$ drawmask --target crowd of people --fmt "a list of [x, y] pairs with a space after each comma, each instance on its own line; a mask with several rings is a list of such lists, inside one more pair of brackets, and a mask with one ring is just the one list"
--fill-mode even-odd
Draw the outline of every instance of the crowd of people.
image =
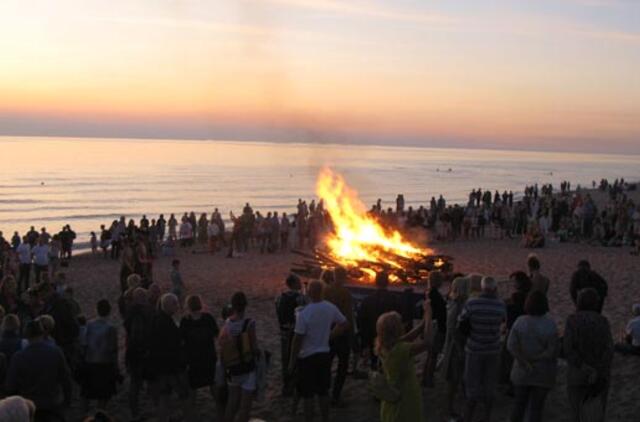
[[[218, 315], [207, 312], [200, 296], [187, 294], [175, 248], [200, 246], [212, 255], [225, 247], [230, 258], [254, 248], [263, 253], [314, 246], [331, 227], [331, 220], [322, 203], [300, 201], [293, 216], [271, 212], [263, 216], [247, 203], [239, 216], [230, 215], [232, 226], [229, 233], [217, 208], [211, 216], [184, 213], [179, 223], [174, 215], [128, 222], [123, 217], [104, 227], [91, 241], [93, 252], [120, 261], [120, 297], [98, 300], [93, 311], [80, 308], [64, 272], [71, 259], [75, 233], [68, 225], [52, 237], [44, 228], [7, 240], [0, 234], [0, 377], [3, 381], [0, 420], [62, 421], [77, 388], [87, 420], [111, 420], [104, 408], [119, 389], [126, 388], [131, 421], [141, 420], [140, 395], [146, 388], [153, 400], [158, 420], [170, 420], [177, 409], [185, 420], [199, 420], [195, 399], [198, 389], [209, 389], [216, 404], [218, 421], [249, 421], [253, 399], [264, 391], [272, 356], [258, 344], [259, 322], [246, 315], [248, 301], [243, 292], [236, 292]], [[613, 352], [640, 355], [640, 304], [633, 307], [633, 315], [620, 342], [615, 344], [607, 319], [601, 314], [607, 295], [607, 282], [583, 260], [572, 277], [569, 293], [577, 309], [566, 321], [562, 338], [548, 311], [549, 279], [542, 274], [539, 258], [530, 256], [526, 270], [512, 273], [513, 292], [509, 298], [499, 298], [496, 280], [474, 274], [431, 273], [421, 308], [409, 297], [388, 290], [389, 276], [383, 272], [376, 274], [376, 289], [359, 302], [345, 286], [349, 274], [340, 266], [305, 285], [293, 274], [286, 279], [287, 290], [276, 299], [276, 316], [280, 325], [282, 394], [292, 399], [294, 413], [302, 400], [305, 420], [329, 420], [331, 406], [343, 407], [342, 390], [349, 377], [363, 376], [363, 365], [369, 372], [370, 389], [380, 402], [380, 417], [383, 422], [423, 420], [422, 387], [434, 388], [436, 370], [444, 374], [448, 412], [453, 420], [471, 421], [480, 408], [486, 421], [491, 420], [493, 400], [500, 383], [514, 398], [511, 421], [541, 421], [547, 392], [555, 385], [558, 359], [567, 360], [567, 396], [577, 422], [582, 411], [605, 413]], [[422, 226], [435, 231], [442, 240], [482, 237], [493, 223], [500, 236], [522, 235], [528, 247], [540, 247], [548, 237], [593, 241], [604, 221], [622, 245], [637, 240], [640, 229], [640, 210], [624, 194], [631, 186], [620, 179], [611, 184], [603, 179], [597, 188], [609, 192], [609, 203], [599, 211], [588, 194], [563, 183], [557, 196], [551, 185], [526, 187], [523, 198], [515, 199], [513, 193], [472, 190], [467, 206], [447, 205], [443, 196], [426, 207], [405, 209], [404, 196], [398, 195], [395, 209], [383, 210], [379, 200], [369, 212], [388, 227]], [[170, 290], [164, 292], [153, 278], [153, 260], [161, 256], [172, 257]], [[112, 308], [116, 306], [123, 323], [120, 327], [113, 323]], [[424, 365], [416, 369], [412, 356], [425, 354]], [[528, 243], [533, 229], [544, 241], [535, 245]], [[124, 357], [118, 348], [119, 331], [124, 331]], [[445, 282], [449, 286], [447, 298], [440, 293]], [[179, 406], [170, 406], [173, 392]], [[466, 405], [456, 408], [462, 396]], [[85, 314], [97, 315], [88, 321]]]

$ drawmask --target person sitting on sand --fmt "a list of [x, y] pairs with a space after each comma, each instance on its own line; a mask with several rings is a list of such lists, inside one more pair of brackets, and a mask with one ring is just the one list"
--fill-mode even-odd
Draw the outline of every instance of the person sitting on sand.
[[622, 342], [615, 344], [615, 350], [623, 354], [629, 354], [640, 355], [640, 304], [634, 304], [632, 307], [632, 313], [633, 317], [627, 324], [622, 333]]
[[540, 248], [544, 247], [545, 243], [545, 238], [541, 231], [537, 222], [533, 221], [529, 224], [529, 226], [524, 238], [524, 248]]

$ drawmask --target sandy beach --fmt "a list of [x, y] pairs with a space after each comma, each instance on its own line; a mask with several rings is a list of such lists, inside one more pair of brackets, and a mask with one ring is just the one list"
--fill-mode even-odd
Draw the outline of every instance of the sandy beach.
[[[274, 353], [269, 390], [264, 399], [254, 405], [253, 416], [268, 421], [302, 421], [301, 408], [297, 416], [292, 416], [290, 399], [283, 399], [280, 395], [279, 331], [275, 314], [274, 299], [283, 289], [283, 281], [297, 256], [288, 252], [262, 256], [257, 250], [238, 258], [227, 259], [222, 252], [214, 256], [182, 249], [178, 255], [182, 262], [182, 271], [188, 292], [202, 295], [210, 312], [220, 320], [220, 312], [234, 291], [243, 290], [249, 298], [248, 315], [256, 320], [260, 346]], [[535, 251], [542, 261], [542, 272], [551, 279], [550, 296], [551, 313], [562, 328], [565, 319], [574, 310], [568, 290], [571, 276], [579, 259], [589, 259], [593, 268], [605, 277], [609, 284], [609, 294], [603, 312], [609, 319], [616, 338], [630, 316], [631, 305], [640, 300], [640, 285], [637, 280], [640, 269], [640, 257], [629, 255], [629, 247], [609, 248], [570, 243], [550, 243], [547, 247]], [[525, 268], [526, 257], [532, 251], [522, 247], [519, 240], [483, 240], [429, 244], [438, 252], [453, 256], [455, 271], [481, 273], [505, 280], [511, 272]], [[119, 295], [118, 262], [85, 254], [74, 258], [66, 274], [70, 284], [74, 287], [77, 299], [89, 318], [94, 316], [93, 305], [98, 299], [107, 298], [115, 303]], [[635, 378], [640, 368], [640, 358], [615, 355], [608, 419], [612, 421], [630, 421], [637, 417], [633, 399], [640, 394]], [[367, 392], [367, 381], [348, 377], [343, 395], [348, 407], [332, 410], [332, 421], [378, 421], [378, 406]], [[564, 385], [564, 367], [562, 363], [555, 389], [550, 394], [544, 420], [561, 422], [569, 419], [569, 410]], [[441, 374], [437, 374], [435, 389], [426, 390], [424, 400], [428, 421], [440, 422], [445, 420], [444, 407], [444, 385]], [[120, 421], [128, 420], [127, 399], [127, 380], [107, 409]], [[170, 258], [160, 257], [154, 263], [154, 278], [165, 292], [169, 288]], [[213, 401], [207, 391], [201, 391], [197, 398], [202, 420], [211, 420], [215, 414]], [[511, 399], [499, 392], [496, 408], [495, 420], [505, 420], [511, 408]], [[74, 400], [74, 405], [69, 414], [72, 421], [80, 418], [79, 400]], [[148, 396], [143, 394], [145, 412], [152, 419], [153, 409]], [[508, 285], [502, 288], [503, 297], [508, 294]], [[600, 203], [604, 198], [596, 191], [596, 198]], [[117, 324], [121, 325], [120, 317], [113, 315]], [[124, 332], [120, 329], [121, 344]]]

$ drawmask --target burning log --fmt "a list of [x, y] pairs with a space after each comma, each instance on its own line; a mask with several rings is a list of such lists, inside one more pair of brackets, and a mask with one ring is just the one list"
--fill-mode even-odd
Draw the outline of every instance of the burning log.
[[331, 231], [323, 238], [324, 250], [316, 249], [309, 252], [297, 250], [292, 251], [301, 257], [302, 261], [291, 271], [304, 276], [319, 277], [322, 272], [340, 267], [345, 268], [353, 281], [372, 283], [376, 273], [387, 272], [391, 282], [416, 283], [426, 281], [430, 272], [436, 270], [451, 271], [451, 261], [449, 257], [434, 255], [431, 249], [414, 244], [404, 238], [403, 234], [396, 230], [391, 230], [381, 225], [377, 219], [367, 213], [367, 209], [357, 197], [356, 192], [349, 188], [342, 177], [332, 172], [325, 168], [318, 177], [317, 192], [331, 220]]
[[291, 272], [306, 278], [318, 278], [325, 271], [332, 271], [339, 266], [346, 269], [352, 282], [372, 283], [376, 273], [384, 272], [388, 273], [392, 282], [397, 283], [418, 284], [426, 282], [431, 271], [441, 271], [450, 272], [452, 268], [452, 258], [444, 255], [423, 255], [413, 259], [400, 256], [391, 252], [384, 251], [386, 256], [393, 259], [396, 265], [392, 265], [388, 262], [365, 259], [357, 260], [353, 263], [342, 264], [325, 252], [315, 248], [311, 253], [294, 249], [293, 253], [305, 258], [299, 263], [294, 264], [295, 266], [291, 268]]

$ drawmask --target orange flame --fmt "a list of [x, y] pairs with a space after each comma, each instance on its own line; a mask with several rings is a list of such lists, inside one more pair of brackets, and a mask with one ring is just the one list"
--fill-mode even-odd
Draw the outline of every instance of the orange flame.
[[407, 258], [418, 258], [433, 251], [416, 246], [404, 239], [400, 232], [394, 230], [389, 232], [378, 223], [375, 218], [367, 214], [365, 206], [359, 199], [356, 191], [349, 187], [341, 176], [325, 167], [319, 174], [316, 190], [331, 218], [334, 226], [334, 231], [328, 235], [325, 241], [330, 250], [331, 255], [343, 265], [356, 266], [359, 261], [374, 261], [381, 262], [399, 268], [403, 265], [393, 255]]

